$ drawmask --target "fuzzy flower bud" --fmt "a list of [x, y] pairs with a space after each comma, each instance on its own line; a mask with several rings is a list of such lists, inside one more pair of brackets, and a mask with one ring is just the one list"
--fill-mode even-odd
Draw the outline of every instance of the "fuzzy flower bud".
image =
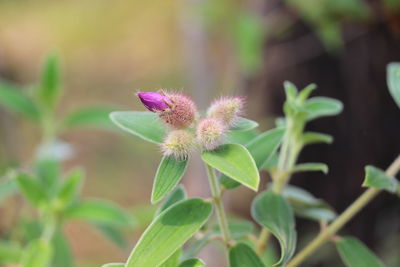
[[200, 121], [197, 127], [196, 136], [197, 134], [197, 139], [200, 145], [206, 150], [213, 150], [222, 144], [223, 138], [225, 134], [226, 128], [222, 122], [218, 119], [212, 117], [208, 117]]
[[177, 159], [182, 160], [187, 158], [190, 153], [194, 148], [195, 144], [195, 139], [194, 135], [190, 132], [185, 130], [174, 130], [169, 133], [165, 139], [161, 147], [162, 151], [165, 156], [173, 156]]
[[197, 113], [197, 109], [193, 101], [188, 97], [184, 95], [177, 93], [167, 93], [166, 96], [171, 102], [171, 107], [168, 109], [160, 113], [159, 116], [160, 118], [173, 127], [179, 129], [188, 127], [193, 123], [196, 118]]
[[237, 118], [242, 112], [244, 104], [244, 100], [242, 98], [238, 97], [229, 97], [227, 98], [222, 98], [218, 100], [215, 101], [209, 108], [207, 112], [208, 117], [211, 117], [219, 119], [226, 125], [228, 126], [232, 126], [234, 125]]
[[168, 103], [172, 102], [164, 95], [164, 94], [156, 92], [140, 92], [136, 94], [138, 96], [140, 100], [147, 109], [153, 112], [158, 112], [167, 110], [170, 107]]

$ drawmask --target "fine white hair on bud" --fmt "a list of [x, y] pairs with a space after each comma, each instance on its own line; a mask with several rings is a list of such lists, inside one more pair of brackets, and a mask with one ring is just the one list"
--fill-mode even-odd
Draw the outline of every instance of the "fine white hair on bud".
[[194, 134], [189, 131], [185, 130], [172, 130], [167, 136], [161, 146], [162, 153], [166, 156], [173, 156], [179, 160], [185, 160], [189, 155], [195, 146], [195, 138]]
[[213, 150], [222, 144], [225, 135], [226, 129], [225, 125], [219, 119], [211, 117], [207, 117], [199, 122], [197, 128], [196, 132], [197, 140], [203, 149], [208, 151]]
[[197, 115], [197, 110], [196, 106], [192, 100], [188, 97], [182, 94], [176, 93], [166, 93], [166, 98], [167, 96], [170, 101], [171, 108], [159, 113], [159, 117], [165, 122], [169, 125], [176, 129], [181, 129], [189, 127], [195, 120]]
[[207, 112], [207, 116], [210, 117], [220, 119], [225, 125], [229, 126], [233, 126], [236, 122], [237, 118], [243, 111], [244, 103], [244, 99], [239, 97], [225, 97], [217, 100], [212, 103]]

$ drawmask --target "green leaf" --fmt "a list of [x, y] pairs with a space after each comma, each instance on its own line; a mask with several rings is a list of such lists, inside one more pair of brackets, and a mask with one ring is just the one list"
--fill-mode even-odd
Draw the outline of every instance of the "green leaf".
[[126, 267], [139, 267], [158, 266], [171, 256], [177, 249], [181, 248], [184, 243], [207, 221], [212, 211], [212, 204], [201, 199], [189, 199], [177, 203], [158, 215], [142, 235], [132, 252], [126, 264]]
[[297, 97], [297, 104], [298, 102], [301, 106], [309, 97], [309, 96], [316, 88], [317, 87], [316, 84], [310, 84], [300, 91]]
[[179, 249], [174, 252], [164, 263], [159, 266], [161, 267], [177, 267], [179, 263], [180, 258], [182, 254], [182, 249]]
[[75, 111], [68, 115], [64, 120], [62, 126], [68, 129], [70, 128], [87, 127], [97, 127], [102, 128], [109, 129], [113, 127], [113, 125], [108, 115], [115, 109], [108, 107], [87, 107]]
[[164, 156], [162, 159], [155, 176], [152, 193], [151, 200], [153, 204], [159, 201], [173, 190], [180, 181], [184, 174], [186, 170], [188, 161], [187, 159], [183, 160], [178, 160], [174, 158], [176, 157], [170, 156]]
[[251, 210], [252, 217], [261, 225], [269, 229], [272, 234], [278, 239], [281, 249], [281, 255], [280, 259], [275, 265], [284, 266], [290, 259], [294, 253], [296, 245], [296, 238], [294, 214], [290, 205], [284, 197], [269, 190], [258, 195], [253, 202]]
[[69, 173], [61, 187], [58, 193], [58, 199], [62, 206], [67, 206], [73, 202], [76, 198], [78, 196], [81, 184], [84, 177], [84, 172], [80, 169], [76, 169]]
[[308, 114], [307, 116], [307, 120], [312, 120], [321, 117], [331, 116], [338, 115], [343, 109], [343, 104], [338, 100], [332, 98], [324, 97], [314, 97], [306, 101], [304, 105], [304, 109], [306, 110]]
[[102, 265], [102, 267], [125, 267], [125, 263], [110, 263]]
[[35, 206], [38, 206], [45, 202], [46, 202], [47, 198], [46, 192], [44, 191], [42, 186], [38, 183], [38, 181], [32, 178], [25, 174], [20, 174], [16, 179], [19, 188], [21, 193], [26, 197], [29, 202]]
[[74, 261], [72, 252], [68, 241], [64, 235], [61, 231], [56, 231], [52, 241], [52, 245], [54, 250], [54, 254], [52, 264], [52, 266], [63, 267], [73, 267], [74, 265]]
[[253, 139], [258, 136], [258, 132], [253, 129], [254, 130], [246, 131], [233, 131], [227, 132], [226, 137], [227, 142], [230, 143], [234, 143], [244, 145], [246, 144]]
[[115, 125], [127, 132], [137, 136], [147, 141], [159, 144], [163, 142], [163, 140], [166, 135], [166, 129], [155, 113], [147, 112], [124, 111], [120, 111], [116, 112], [112, 112], [110, 115], [110, 118]]
[[369, 250], [366, 246], [357, 239], [353, 237], [342, 237], [337, 243], [336, 241], [336, 246], [340, 256], [347, 267], [383, 267], [384, 265], [381, 260], [376, 257], [373, 252]]
[[0, 204], [2, 200], [2, 199], [6, 198], [11, 195], [17, 192], [17, 186], [15, 182], [15, 179], [5, 179], [5, 181], [1, 181], [0, 179]]
[[36, 176], [39, 178], [41, 185], [48, 196], [53, 196], [56, 192], [56, 190], [60, 181], [60, 167], [61, 169], [60, 163], [58, 160], [51, 158], [40, 158], [35, 164], [34, 168]]
[[321, 221], [329, 221], [333, 220], [336, 216], [335, 211], [324, 201], [315, 197], [304, 189], [294, 186], [289, 185], [283, 190], [282, 195], [284, 197], [289, 201], [293, 208], [297, 216], [320, 222]]
[[112, 226], [132, 226], [134, 222], [133, 218], [126, 213], [119, 207], [113, 203], [102, 200], [86, 200], [86, 201], [79, 203], [72, 206], [66, 210], [64, 216], [68, 219], [75, 219], [88, 221], [94, 223], [98, 223], [107, 225]]
[[34, 120], [38, 120], [40, 116], [39, 111], [37, 107], [34, 102], [25, 95], [20, 90], [13, 86], [9, 84], [4, 83], [0, 83], [0, 105], [1, 105], [8, 110], [16, 113], [23, 116], [28, 119]]
[[23, 251], [21, 247], [18, 244], [11, 242], [0, 241], [0, 263], [18, 263], [20, 260]]
[[124, 249], [128, 247], [128, 242], [124, 235], [123, 234], [117, 226], [109, 225], [98, 223], [94, 223], [94, 225], [99, 231], [105, 237], [111, 241], [120, 248]]
[[333, 137], [329, 135], [320, 133], [312, 132], [306, 132], [302, 135], [301, 139], [304, 145], [314, 144], [319, 143], [324, 143], [331, 144], [333, 141]]
[[362, 186], [367, 187], [371, 187], [379, 189], [382, 189], [392, 193], [395, 193], [398, 187], [399, 183], [394, 177], [392, 177], [388, 176], [385, 172], [373, 166], [366, 166], [365, 169], [366, 176]]
[[22, 260], [22, 266], [25, 267], [48, 267], [51, 261], [53, 252], [51, 244], [47, 241], [42, 239], [38, 239], [30, 243], [28, 247], [25, 251]]
[[285, 81], [283, 85], [284, 85], [285, 92], [286, 96], [286, 99], [290, 101], [295, 99], [297, 95], [298, 91], [297, 87], [291, 82], [289, 81]]
[[248, 131], [253, 129], [259, 126], [260, 125], [256, 122], [242, 117], [239, 117], [235, 123], [235, 124], [231, 129], [230, 127], [230, 131]]
[[391, 96], [392, 96], [399, 108], [400, 108], [400, 63], [390, 63], [387, 67], [387, 82]]
[[262, 169], [269, 171], [277, 167], [279, 161], [279, 157], [277, 152], [274, 152], [271, 157], [266, 161], [262, 167]]
[[178, 202], [187, 198], [185, 188], [184, 189], [183, 185], [178, 185], [174, 191], [168, 196], [162, 204], [159, 209], [156, 213], [156, 215], [160, 214], [161, 212], [165, 210], [169, 207]]
[[296, 172], [316, 171], [320, 171], [324, 173], [325, 174], [327, 174], [329, 169], [327, 165], [323, 163], [303, 163], [296, 165], [292, 170], [293, 173]]
[[246, 266], [257, 267], [265, 267], [261, 260], [253, 250], [253, 249], [244, 243], [239, 243], [229, 249], [229, 263], [230, 267], [242, 267]]
[[52, 55], [47, 58], [42, 70], [41, 82], [37, 90], [37, 94], [40, 102], [44, 105], [49, 109], [54, 109], [61, 95], [61, 91], [60, 76], [60, 72], [58, 60], [56, 56]]
[[[242, 238], [250, 234], [254, 231], [254, 226], [251, 222], [243, 220], [239, 220], [235, 221], [230, 221], [228, 224], [229, 231], [234, 239], [237, 239]], [[221, 232], [218, 225], [214, 231], [213, 234], [221, 235]]]
[[257, 192], [260, 178], [257, 167], [254, 160], [249, 152], [244, 146], [237, 144], [227, 144], [222, 146], [212, 151], [204, 151], [202, 154], [202, 160], [215, 169], [255, 191]]
[[181, 264], [180, 263], [178, 267], [201, 267], [205, 266], [205, 264], [201, 259], [195, 258], [191, 258], [189, 259], [188, 259], [184, 261]]

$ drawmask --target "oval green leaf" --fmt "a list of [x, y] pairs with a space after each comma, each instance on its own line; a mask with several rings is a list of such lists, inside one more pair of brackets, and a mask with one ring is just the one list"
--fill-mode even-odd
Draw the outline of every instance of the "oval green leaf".
[[257, 267], [265, 267], [261, 260], [253, 250], [253, 249], [244, 243], [239, 243], [229, 249], [229, 263], [230, 267], [242, 267], [246, 266]]
[[290, 259], [293, 255], [296, 245], [296, 238], [294, 214], [290, 205], [284, 197], [269, 190], [258, 195], [253, 202], [251, 210], [252, 217], [261, 225], [269, 229], [272, 234], [278, 239], [281, 249], [281, 256], [279, 261], [274, 265], [284, 266]]
[[259, 190], [258, 189], [260, 179], [258, 170], [254, 160], [251, 155], [249, 151], [243, 146], [238, 144], [227, 144], [222, 146], [212, 151], [204, 151], [202, 154], [202, 160], [215, 169], [255, 191]]
[[398, 187], [399, 183], [394, 177], [387, 176], [385, 172], [373, 166], [366, 166], [365, 168], [365, 172], [366, 174], [365, 179], [362, 185], [366, 187], [371, 187], [379, 189], [382, 189], [392, 193], [395, 193]]
[[230, 131], [248, 131], [253, 129], [259, 126], [260, 125], [256, 122], [242, 117], [238, 117], [237, 121], [236, 121], [234, 126], [231, 129], [230, 127]]
[[357, 239], [353, 237], [343, 237], [336, 243], [336, 247], [343, 261], [347, 267], [382, 267], [386, 266], [380, 261], [380, 259], [362, 243]]
[[212, 211], [212, 204], [201, 199], [194, 198], [178, 202], [157, 216], [142, 235], [131, 253], [125, 267], [139, 267], [158, 266], [166, 260], [190, 238], [208, 219]]
[[186, 170], [188, 161], [187, 159], [183, 160], [178, 160], [174, 158], [176, 157], [170, 156], [164, 156], [162, 159], [155, 176], [151, 198], [151, 201], [153, 204], [158, 202], [168, 194], [173, 191], [176, 186], [180, 181], [184, 174]]
[[32, 178], [25, 174], [19, 174], [17, 178], [16, 177], [17, 184], [21, 193], [22, 193], [32, 205], [38, 206], [47, 201], [47, 197], [46, 193], [41, 185], [38, 181], [38, 180]]
[[161, 212], [165, 210], [169, 207], [178, 202], [187, 198], [185, 189], [182, 184], [180, 185], [178, 185], [174, 191], [168, 196], [159, 208], [156, 213], [156, 215], [160, 214]]
[[115, 124], [120, 128], [129, 133], [137, 136], [147, 141], [159, 144], [163, 142], [163, 140], [166, 135], [166, 129], [155, 113], [147, 112], [125, 111], [120, 111], [116, 112], [112, 112], [110, 115], [110, 118], [114, 124]]
[[387, 82], [391, 96], [392, 96], [399, 108], [400, 108], [400, 63], [390, 63], [387, 67]]
[[343, 104], [338, 100], [332, 98], [324, 97], [314, 97], [306, 101], [304, 105], [304, 108], [307, 113], [307, 120], [312, 120], [320, 117], [333, 116], [339, 114], [343, 109]]

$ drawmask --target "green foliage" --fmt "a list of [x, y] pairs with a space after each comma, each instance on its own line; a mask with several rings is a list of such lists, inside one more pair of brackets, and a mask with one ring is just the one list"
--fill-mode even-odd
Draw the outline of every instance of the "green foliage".
[[62, 123], [62, 127], [66, 128], [66, 129], [82, 127], [96, 127], [108, 129], [111, 129], [113, 126], [109, 118], [109, 114], [115, 109], [104, 107], [85, 107], [87, 108], [82, 108], [71, 113], [66, 117]]
[[387, 82], [389, 89], [389, 91], [394, 100], [400, 109], [400, 63], [390, 63], [387, 67]]
[[386, 174], [381, 170], [375, 167], [371, 166], [366, 166], [365, 168], [365, 172], [366, 174], [365, 179], [362, 185], [366, 187], [371, 187], [379, 189], [387, 190], [388, 192], [395, 193], [397, 189], [399, 186], [399, 182], [393, 177], [391, 177]]
[[49, 241], [47, 240], [39, 239], [30, 243], [30, 244], [27, 249], [24, 253], [22, 260], [22, 266], [25, 267], [45, 267], [49, 266], [50, 263], [52, 258], [53, 249]]
[[[249, 235], [254, 232], [254, 227], [253, 223], [248, 221], [242, 220], [232, 220], [228, 223], [228, 227], [231, 234], [234, 239], [238, 239], [243, 238]], [[220, 235], [221, 233], [219, 226], [216, 226], [216, 228], [213, 233], [213, 234]]]
[[201, 267], [205, 266], [205, 264], [201, 259], [195, 258], [191, 258], [189, 259], [188, 259], [184, 261], [181, 264], [180, 263], [178, 267]]
[[260, 179], [257, 167], [254, 160], [249, 152], [244, 146], [237, 144], [229, 144], [221, 146], [215, 150], [211, 151], [204, 151], [202, 154], [202, 158], [204, 162], [226, 175], [240, 183], [256, 191], [258, 190], [259, 180]]
[[102, 265], [102, 267], [125, 267], [125, 264], [123, 263], [110, 263]]
[[172, 191], [173, 191], [176, 186], [180, 181], [186, 170], [187, 164], [188, 163], [187, 159], [183, 160], [178, 160], [171, 156], [164, 156], [162, 159], [155, 176], [152, 193], [151, 200], [153, 204], [159, 201]]
[[157, 214], [161, 213], [163, 211], [174, 204], [182, 200], [187, 198], [185, 189], [184, 189], [183, 185], [178, 185], [174, 191], [168, 196], [162, 204], [157, 212]]
[[283, 267], [290, 259], [295, 251], [296, 243], [296, 238], [295, 223], [293, 211], [290, 205], [286, 199], [270, 190], [262, 193], [257, 196], [252, 203], [251, 212], [253, 218], [261, 225], [267, 228], [278, 239], [281, 249], [281, 255], [280, 260], [276, 264]]
[[243, 243], [239, 243], [229, 249], [229, 261], [230, 267], [239, 267], [246, 266], [259, 267], [263, 267], [265, 266], [262, 262], [261, 260], [253, 250], [252, 248], [247, 245]]
[[297, 165], [291, 170], [294, 172], [298, 172], [315, 171], [320, 171], [327, 175], [328, 171], [328, 167], [326, 164], [320, 163], [302, 163]]
[[253, 129], [259, 126], [260, 125], [256, 122], [242, 117], [239, 117], [235, 123], [235, 124], [231, 129], [230, 127], [230, 131], [248, 131]]
[[324, 97], [313, 97], [305, 102], [304, 108], [307, 113], [307, 120], [313, 120], [322, 117], [330, 116], [334, 116], [340, 114], [343, 109], [343, 104], [339, 101], [335, 99]]
[[354, 237], [343, 237], [336, 243], [336, 247], [343, 261], [347, 267], [383, 267], [384, 265], [366, 246]]
[[16, 179], [20, 192], [22, 193], [31, 204], [38, 207], [45, 203], [48, 199], [47, 195], [43, 188], [38, 182], [36, 179], [34, 179], [26, 174], [20, 174]]
[[8, 264], [14, 263], [18, 263], [20, 260], [21, 256], [23, 252], [21, 247], [16, 243], [6, 242], [0, 241], [0, 263], [10, 263]]

